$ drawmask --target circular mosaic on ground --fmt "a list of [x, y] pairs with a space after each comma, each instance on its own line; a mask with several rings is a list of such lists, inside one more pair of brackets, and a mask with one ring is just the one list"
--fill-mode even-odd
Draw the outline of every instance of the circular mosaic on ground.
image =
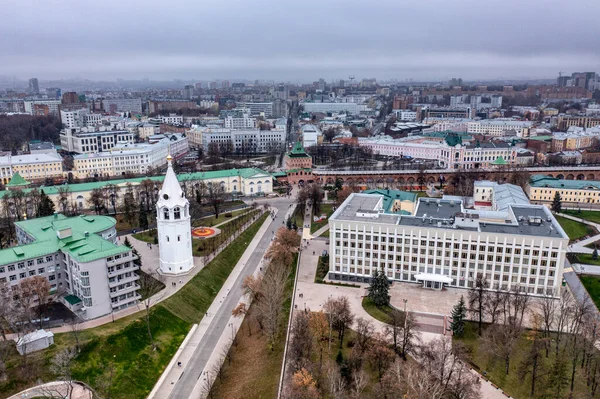
[[220, 231], [219, 229], [201, 226], [201, 227], [194, 228], [191, 233], [193, 238], [208, 238], [216, 235], [221, 232]]

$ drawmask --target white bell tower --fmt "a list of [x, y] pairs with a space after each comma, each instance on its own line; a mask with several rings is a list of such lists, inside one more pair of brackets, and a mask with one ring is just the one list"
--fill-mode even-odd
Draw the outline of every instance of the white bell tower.
[[194, 266], [192, 254], [191, 221], [189, 210], [189, 202], [185, 197], [172, 166], [172, 156], [167, 156], [168, 168], [159, 196], [156, 206], [157, 210], [157, 224], [159, 244], [160, 264], [160, 269], [163, 274], [177, 275], [189, 272]]

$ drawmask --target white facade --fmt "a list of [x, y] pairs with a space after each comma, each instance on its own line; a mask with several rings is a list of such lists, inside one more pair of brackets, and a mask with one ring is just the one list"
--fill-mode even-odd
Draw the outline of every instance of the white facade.
[[332, 102], [304, 102], [300, 104], [304, 109], [305, 112], [314, 113], [342, 112], [347, 112], [351, 114], [358, 114], [362, 111], [367, 111], [367, 105], [361, 104], [352, 103]]
[[256, 126], [256, 119], [245, 115], [242, 117], [235, 117], [230, 115], [225, 118], [224, 123], [224, 127], [230, 129], [254, 129]]
[[333, 280], [368, 282], [374, 271], [382, 269], [390, 280], [420, 283], [432, 288], [441, 288], [441, 280], [451, 287], [470, 288], [479, 275], [488, 281], [490, 289], [515, 290], [532, 294], [558, 296], [569, 238], [546, 207], [526, 204], [510, 204], [502, 211], [488, 210], [480, 211], [465, 209], [460, 198], [446, 198], [441, 200], [422, 198], [411, 216], [384, 212], [383, 207], [383, 196], [376, 194], [352, 194], [329, 219], [330, 233], [330, 265], [329, 278]]
[[182, 189], [172, 168], [171, 155], [167, 158], [168, 168], [156, 206], [157, 214], [157, 223], [159, 243], [160, 270], [165, 274], [176, 275], [188, 273], [194, 266], [192, 253], [191, 220], [189, 212], [189, 202], [186, 198]]
[[221, 129], [212, 129], [210, 128], [202, 131], [201, 136], [201, 143], [205, 151], [207, 151], [211, 143], [216, 143], [221, 146], [228, 145], [232, 146], [233, 151], [237, 152], [264, 153], [274, 150], [284, 148], [286, 138], [286, 134], [285, 130], [278, 130], [274, 129], [270, 130], [250, 129], [243, 130]]
[[486, 120], [469, 122], [467, 132], [475, 134], [480, 134], [492, 136], [501, 136], [505, 134], [504, 132], [512, 130], [517, 131], [517, 136], [522, 137], [527, 134], [523, 134], [534, 124], [528, 121], [518, 121], [494, 119], [496, 120]]
[[148, 123], [144, 123], [143, 125], [138, 127], [138, 134], [140, 138], [144, 139], [146, 138], [160, 133], [160, 127], [153, 124]]
[[59, 111], [61, 103], [61, 100], [24, 100], [24, 106], [25, 112], [33, 115], [34, 113], [33, 105], [35, 104], [44, 105], [48, 106], [49, 113], [53, 115], [59, 116]]
[[62, 130], [60, 133], [61, 144], [64, 150], [69, 152], [73, 152], [81, 154], [89, 154], [111, 150], [117, 143], [134, 143], [134, 134], [126, 130], [111, 130], [88, 128], [79, 129], [77, 128], [68, 128]]
[[263, 114], [266, 117], [271, 117], [273, 114], [273, 103], [271, 102], [257, 103], [259, 102], [247, 102], [238, 104], [238, 108], [246, 108], [250, 110], [250, 115], [259, 115]]
[[[144, 174], [151, 169], [157, 169], [163, 166], [168, 155], [171, 154], [176, 157], [180, 157], [184, 155], [189, 151], [189, 147], [187, 137], [175, 134], [162, 139], [154, 144], [120, 144], [108, 151], [99, 153], [78, 155], [74, 157], [74, 166], [73, 173], [77, 178], [108, 176], [116, 176], [128, 174]], [[170, 137], [175, 137], [174, 141]]]
[[141, 98], [133, 98], [131, 99], [105, 99], [102, 101], [102, 105], [105, 112], [133, 112], [142, 113], [142, 105]]
[[162, 123], [175, 125], [176, 124], [183, 124], [183, 116], [180, 116], [175, 114], [171, 114], [168, 116], [159, 116], [158, 119], [160, 119]]

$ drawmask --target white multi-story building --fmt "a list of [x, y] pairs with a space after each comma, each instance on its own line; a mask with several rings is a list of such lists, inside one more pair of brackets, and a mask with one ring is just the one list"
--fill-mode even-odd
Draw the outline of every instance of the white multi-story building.
[[490, 120], [473, 121], [469, 122], [467, 130], [468, 133], [488, 135], [491, 136], [502, 136], [506, 134], [505, 132], [511, 131], [515, 131], [517, 136], [520, 137], [527, 136], [528, 129], [532, 128], [533, 122], [527, 121], [518, 121], [503, 119], [496, 119]]
[[173, 134], [152, 144], [121, 144], [116, 146], [110, 150], [99, 153], [78, 155], [74, 157], [74, 168], [72, 172], [74, 176], [79, 178], [92, 177], [102, 177], [117, 176], [129, 174], [146, 174], [149, 170], [161, 168], [165, 165], [167, 156], [172, 153], [174, 157], [183, 157], [189, 150], [187, 137], [179, 135]]
[[113, 113], [118, 112], [127, 112], [142, 113], [142, 105], [141, 98], [130, 98], [132, 99], [124, 98], [120, 98], [118, 99], [106, 99], [102, 100], [102, 105], [105, 112]]
[[20, 284], [23, 280], [37, 276], [47, 279], [51, 288], [51, 292], [57, 294], [64, 304], [84, 319], [93, 319], [121, 309], [137, 305], [140, 295], [136, 292], [139, 288], [137, 271], [139, 268], [134, 262], [137, 258], [127, 246], [117, 245], [116, 223], [113, 218], [98, 215], [73, 217], [69, 218], [59, 214], [23, 221], [15, 223], [18, 246], [0, 250], [0, 282], [6, 283], [10, 288]]
[[[415, 210], [409, 215], [396, 213], [391, 209], [386, 209], [383, 195], [354, 193], [337, 209], [329, 220], [330, 234], [330, 261], [329, 280], [368, 282], [376, 270], [383, 270], [389, 280], [420, 283], [427, 288], [440, 289], [444, 286], [463, 288], [472, 287], [477, 276], [486, 279], [490, 289], [525, 292], [530, 294], [558, 296], [569, 238], [545, 206], [530, 205], [519, 187], [488, 182], [490, 187], [475, 187], [475, 202], [486, 202], [477, 209], [466, 209], [461, 198], [448, 196], [442, 199], [420, 198]], [[478, 197], [486, 201], [477, 201]]]
[[346, 112], [355, 115], [359, 114], [362, 111], [368, 111], [367, 105], [348, 102], [304, 102], [300, 104], [304, 109], [305, 112], [312, 113], [323, 113], [342, 112]]
[[256, 126], [256, 118], [253, 118], [246, 114], [240, 117], [234, 117], [233, 115], [229, 115], [225, 118], [224, 123], [224, 127], [228, 129], [254, 129]]
[[316, 125], [312, 124], [304, 124], [301, 129], [302, 133], [302, 140], [304, 148], [306, 148], [317, 145], [322, 139], [322, 134]]
[[61, 100], [51, 100], [28, 100], [24, 101], [24, 109], [26, 113], [33, 115], [34, 113], [34, 105], [43, 105], [48, 106], [48, 112], [53, 115], [59, 116], [59, 112], [61, 104]]
[[140, 138], [145, 139], [151, 136], [152, 136], [156, 135], [160, 133], [160, 126], [148, 123], [143, 123], [142, 125], [138, 127], [137, 131]]
[[158, 119], [162, 122], [160, 123], [176, 125], [177, 124], [183, 124], [183, 116], [182, 116], [175, 114], [171, 114], [168, 116], [159, 116]]
[[408, 122], [416, 121], [417, 115], [416, 111], [408, 110], [403, 110], [399, 109], [397, 110], [393, 110], [393, 112], [396, 116], [396, 120]]
[[61, 121], [65, 128], [76, 128], [93, 127], [102, 124], [103, 120], [102, 114], [90, 113], [87, 108], [82, 108], [80, 109], [67, 111], [63, 110], [60, 111]]
[[460, 118], [433, 118], [429, 117], [424, 119], [423, 123], [430, 125], [432, 125], [430, 129], [435, 132], [451, 131], [456, 132], [467, 132], [468, 128], [468, 123], [472, 122], [472, 119]]
[[158, 238], [159, 236], [159, 267], [163, 274], [173, 275], [187, 274], [194, 266], [192, 254], [191, 219], [189, 209], [189, 203], [181, 187], [172, 167], [172, 159], [170, 154], [167, 159], [168, 167], [166, 175], [156, 203]]
[[201, 143], [205, 151], [208, 151], [210, 144], [215, 143], [222, 147], [227, 146], [231, 146], [231, 150], [236, 152], [251, 153], [264, 153], [275, 150], [284, 148], [286, 138], [286, 134], [285, 130], [278, 130], [274, 129], [270, 130], [250, 129], [243, 130], [217, 129], [207, 128], [201, 132]]
[[100, 128], [69, 128], [63, 129], [60, 133], [61, 145], [65, 151], [73, 152], [83, 154], [89, 154], [111, 150], [114, 146], [120, 143], [134, 143], [134, 134], [126, 130], [109, 130], [102, 127]]
[[273, 102], [246, 102], [240, 103], [238, 105], [239, 108], [246, 108], [250, 110], [250, 115], [263, 115], [266, 117], [271, 117], [273, 114]]

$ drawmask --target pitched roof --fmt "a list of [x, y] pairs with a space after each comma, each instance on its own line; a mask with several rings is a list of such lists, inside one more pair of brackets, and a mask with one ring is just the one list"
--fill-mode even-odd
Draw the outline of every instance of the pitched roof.
[[298, 142], [296, 142], [291, 150], [288, 154], [289, 157], [297, 158], [300, 157], [308, 157], [310, 156], [306, 153], [302, 143]]
[[[390, 210], [396, 200], [405, 201], [416, 202], [417, 198], [417, 194], [415, 193], [397, 190], [381, 189], [374, 189], [370, 190], [365, 190], [361, 192], [364, 194], [378, 194], [383, 196], [383, 207], [386, 212], [390, 212]], [[407, 214], [408, 212], [400, 211]]]
[[15, 172], [9, 183], [5, 186], [9, 187], [26, 186], [30, 184], [31, 183], [27, 181], [17, 172]]
[[509, 164], [504, 160], [504, 158], [500, 156], [498, 156], [496, 160], [493, 161], [489, 164], [496, 165], [505, 165]]
[[530, 186], [535, 187], [563, 188], [572, 189], [595, 190], [600, 190], [600, 181], [580, 180], [572, 180], [560, 179], [547, 176], [543, 175], [533, 175], [530, 179]]
[[[0, 264], [9, 264], [37, 257], [53, 254], [59, 250], [69, 253], [72, 257], [81, 262], [87, 262], [130, 251], [128, 247], [121, 245], [116, 245], [96, 234], [108, 229], [117, 223], [113, 218], [105, 216], [92, 216], [86, 215], [75, 217], [67, 217], [61, 214], [16, 222], [15, 225], [19, 227], [34, 239], [33, 243], [0, 250]], [[62, 239], [58, 237], [57, 232], [71, 228], [71, 235]]]
[[159, 197], [157, 202], [157, 206], [161, 207], [165, 206], [172, 209], [177, 206], [183, 207], [189, 203], [185, 196], [175, 173], [172, 167], [172, 162], [169, 155], [168, 162], [168, 167], [164, 181], [161, 189], [159, 192]]
[[[241, 169], [232, 169], [217, 171], [196, 172], [192, 173], [181, 174], [177, 176], [178, 182], [190, 181], [207, 180], [240, 176], [244, 178], [261, 177], [267, 177], [271, 176], [269, 173], [257, 168], [243, 168]], [[68, 188], [71, 193], [90, 191], [94, 189], [102, 188], [110, 184], [121, 186], [128, 184], [126, 183], [138, 184], [143, 181], [148, 180], [160, 182], [164, 180], [164, 176], [146, 176], [137, 178], [125, 179], [118, 179], [105, 181], [53, 186], [43, 187], [45, 193], [49, 195], [58, 194], [59, 188]], [[0, 191], [0, 199], [9, 192], [9, 190]], [[23, 192], [28, 193], [31, 189], [24, 189]]]

